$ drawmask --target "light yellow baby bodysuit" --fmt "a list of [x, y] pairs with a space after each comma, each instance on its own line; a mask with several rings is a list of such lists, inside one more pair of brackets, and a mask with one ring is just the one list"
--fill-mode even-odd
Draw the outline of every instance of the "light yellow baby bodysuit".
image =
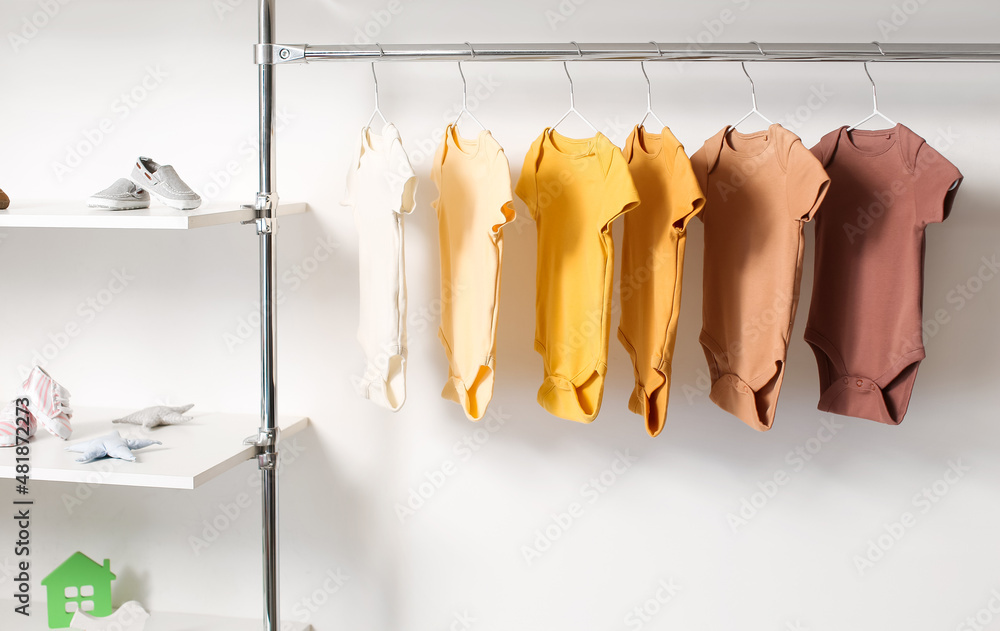
[[629, 401], [629, 410], [645, 417], [647, 431], [652, 436], [658, 435], [664, 427], [668, 404], [672, 358], [679, 316], [687, 224], [704, 206], [704, 197], [684, 148], [666, 126], [660, 134], [651, 134], [638, 125], [627, 140], [624, 152], [641, 201], [639, 207], [625, 215], [620, 293], [622, 310], [618, 337], [631, 356], [635, 373], [635, 387]]
[[515, 191], [529, 209], [537, 227], [536, 316], [535, 348], [543, 357], [545, 379], [537, 395], [538, 403], [553, 415], [580, 422], [591, 422], [599, 413], [607, 364], [614, 260], [611, 221], [635, 207], [639, 199], [623, 155], [602, 133], [582, 140], [568, 138], [547, 128], [532, 145], [526, 157]]
[[502, 227], [516, 217], [512, 201], [509, 165], [503, 150], [488, 131], [482, 131], [475, 140], [460, 137], [455, 126], [449, 125], [437, 152], [431, 174], [440, 196], [432, 203], [437, 212], [439, 227], [441, 274], [441, 324], [439, 336], [449, 361], [449, 378], [442, 393], [443, 397], [461, 404], [468, 418], [475, 421], [482, 418], [493, 395], [496, 346], [496, 337], [503, 244]]

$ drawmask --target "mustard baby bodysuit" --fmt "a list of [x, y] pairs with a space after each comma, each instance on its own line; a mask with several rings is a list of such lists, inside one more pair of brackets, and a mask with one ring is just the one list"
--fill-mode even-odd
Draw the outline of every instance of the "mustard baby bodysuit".
[[470, 421], [482, 418], [493, 394], [500, 281], [503, 248], [502, 227], [515, 218], [512, 198], [509, 165], [503, 150], [488, 131], [483, 131], [474, 139], [461, 138], [453, 125], [448, 125], [430, 174], [440, 194], [432, 204], [437, 212], [439, 230], [441, 277], [441, 322], [439, 337], [449, 361], [449, 377], [442, 393], [443, 397], [461, 404]]
[[635, 373], [635, 387], [629, 401], [629, 409], [645, 418], [647, 431], [653, 437], [663, 430], [668, 404], [672, 355], [675, 343], [679, 312], [687, 226], [689, 221], [703, 209], [705, 199], [684, 148], [668, 128], [664, 127], [661, 134], [653, 134], [636, 125], [626, 143], [624, 152], [640, 201], [639, 206], [625, 215], [620, 283], [621, 315], [618, 337], [631, 356]]
[[639, 199], [623, 154], [602, 134], [583, 139], [570, 139], [548, 128], [531, 144], [516, 186], [516, 193], [527, 205], [537, 229], [536, 314], [535, 350], [543, 357], [545, 379], [536, 397], [540, 405], [554, 415], [579, 422], [590, 422], [596, 417], [601, 405], [608, 350], [614, 255], [610, 224], [617, 217], [635, 207]]

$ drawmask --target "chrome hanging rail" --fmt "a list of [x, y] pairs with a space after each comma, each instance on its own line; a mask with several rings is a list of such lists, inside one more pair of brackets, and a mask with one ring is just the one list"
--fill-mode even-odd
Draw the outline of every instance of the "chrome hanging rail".
[[[859, 61], [928, 62], [1000, 62], [1000, 44], [879, 44], [882, 51], [873, 43], [846, 44], [842, 43], [777, 43], [757, 45], [753, 43], [717, 43], [707, 44], [642, 42], [638, 43], [580, 43], [580, 51], [570, 43], [474, 44], [476, 61], [567, 61], [574, 60], [613, 61], [679, 61], [832, 62]], [[382, 55], [377, 44], [301, 45], [261, 44], [256, 47], [257, 64], [298, 63], [324, 61], [371, 61], [378, 57], [382, 61], [448, 61], [471, 60], [473, 56], [467, 44], [382, 45]]]

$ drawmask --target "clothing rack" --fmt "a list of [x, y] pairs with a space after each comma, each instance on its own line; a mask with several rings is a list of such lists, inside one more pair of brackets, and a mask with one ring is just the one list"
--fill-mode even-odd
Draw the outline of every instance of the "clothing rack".
[[277, 499], [278, 430], [276, 424], [277, 400], [275, 366], [276, 349], [275, 330], [277, 297], [276, 292], [277, 173], [275, 143], [276, 64], [332, 61], [631, 61], [810, 62], [1000, 62], [1000, 44], [894, 44], [710, 43], [572, 43], [392, 45], [369, 44], [309, 45], [275, 44], [275, 0], [258, 0], [258, 42], [254, 49], [258, 73], [259, 103], [259, 190], [254, 204], [259, 245], [261, 325], [261, 426], [257, 435], [246, 440], [257, 448], [258, 465], [261, 472], [264, 631], [279, 631], [279, 561]]
[[831, 43], [823, 44], [777, 43], [770, 44], [740, 43], [582, 43], [476, 44], [400, 45], [363, 44], [315, 45], [282, 45], [262, 41], [256, 48], [256, 62], [262, 64], [298, 63], [321, 61], [497, 61], [652, 61], [659, 60], [745, 62], [749, 61], [812, 62], [878, 61], [913, 62], [1000, 62], [1000, 44], [889, 44], [869, 43], [853, 44]]

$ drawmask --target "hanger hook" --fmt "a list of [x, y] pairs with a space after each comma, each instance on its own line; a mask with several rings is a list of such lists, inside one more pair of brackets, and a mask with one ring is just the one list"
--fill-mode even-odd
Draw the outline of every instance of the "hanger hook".
[[[663, 122], [652, 112], [651, 87], [651, 82], [644, 66], [645, 60], [640, 60], [640, 67], [647, 84], [647, 107], [646, 112], [639, 124], [640, 127], [644, 126], [646, 120], [651, 116], [657, 120], [663, 126]], [[663, 53], [658, 44], [654, 41], [648, 42], [655, 47], [659, 58], [662, 57]]]
[[[641, 60], [640, 63], [641, 70], [644, 76], [647, 83], [647, 100], [648, 106], [650, 102], [651, 83], [647, 73], [645, 69], [644, 64], [645, 60]], [[653, 45], [656, 49], [659, 57], [662, 57], [662, 52], [658, 44], [654, 41], [648, 42]]]
[[[371, 64], [372, 72], [375, 84], [376, 94], [376, 101], [377, 103], [378, 85], [378, 80], [377, 75], [375, 71], [375, 64], [374, 60]], [[374, 44], [378, 47], [380, 55], [379, 54], [379, 59], [382, 59], [384, 56], [384, 51], [379, 43]]]
[[[462, 62], [461, 60], [457, 62], [459, 72], [463, 85], [463, 105], [464, 107], [467, 96], [467, 83], [466, 78], [462, 69]], [[469, 42], [464, 42], [469, 46], [472, 53], [473, 59], [475, 59], [475, 52], [472, 46]]]
[[873, 99], [873, 103], [874, 111], [878, 111], [878, 107], [877, 88], [874, 80], [871, 75], [867, 65], [868, 63], [866, 60], [863, 65], [865, 72], [868, 77], [872, 87]]
[[[771, 120], [764, 116], [758, 109], [757, 105], [755, 84], [746, 67], [745, 61], [741, 61], [741, 67], [749, 82], [751, 87], [751, 95], [752, 107], [751, 111], [730, 127], [735, 128], [750, 116], [755, 113], [770, 125], [774, 124]], [[755, 45], [762, 56], [766, 58], [767, 54], [756, 41], [749, 42]]]
[[[458, 69], [462, 80], [463, 88], [463, 111], [467, 109], [467, 96], [468, 92], [467, 87], [467, 81], [462, 68], [462, 61], [457, 61]], [[476, 59], [476, 53], [471, 43], [465, 41], [465, 45], [469, 46], [473, 59]]]
[[749, 82], [751, 86], [751, 90], [752, 102], [754, 109], [756, 109], [755, 86], [754, 82], [752, 78], [749, 74], [746, 68], [745, 63], [741, 61], [741, 67]]
[[[373, 76], [374, 84], [374, 91], [375, 109], [379, 111], [379, 92], [378, 79], [377, 74], [375, 70], [375, 63], [374, 60], [371, 64], [371, 68]], [[380, 55], [379, 54], [379, 59], [384, 58], [384, 51], [379, 43], [374, 44], [378, 47]]]
[[563, 61], [562, 64], [570, 85], [570, 107], [573, 108], [575, 100], [574, 99], [574, 86], [572, 78], [568, 70], [567, 62]]
[[876, 86], [874, 81], [870, 73], [869, 69], [867, 65], [870, 62], [866, 61], [862, 63], [866, 74], [868, 76], [869, 80], [872, 85], [874, 91]]
[[[371, 61], [371, 68], [374, 84], [374, 109], [371, 116], [367, 122], [366, 127], [370, 126], [374, 120], [376, 115], [381, 116], [384, 122], [388, 124], [380, 109], [378, 77], [375, 68], [375, 61]], [[376, 43], [379, 51], [379, 59], [382, 59], [385, 55], [384, 51], [380, 44]]]
[[[571, 109], [575, 109], [575, 90], [573, 80], [568, 70], [567, 62], [563, 61], [564, 70], [570, 85], [570, 105]], [[576, 47], [581, 58], [583, 55], [581, 48], [575, 41], [571, 41], [570, 43], [576, 46]]]
[[[871, 75], [867, 65], [867, 60], [864, 64], [864, 69], [872, 85], [874, 110], [878, 112], [877, 89], [874, 80]], [[879, 53], [883, 56], [886, 56], [880, 45], [876, 40], [872, 42], [878, 49]]]
[[647, 112], [651, 112], [651, 83], [647, 73], [644, 66], [644, 60], [640, 62], [640, 66], [642, 73], [645, 78], [647, 85]]
[[[753, 111], [757, 111], [757, 106], [755, 92], [755, 85], [753, 80], [746, 69], [745, 62], [741, 62], [741, 66], [744, 73], [747, 77], [751, 86], [751, 94]], [[766, 53], [762, 49], [758, 42], [754, 41], [749, 42], [755, 45], [758, 49], [762, 56], [766, 57]]]

